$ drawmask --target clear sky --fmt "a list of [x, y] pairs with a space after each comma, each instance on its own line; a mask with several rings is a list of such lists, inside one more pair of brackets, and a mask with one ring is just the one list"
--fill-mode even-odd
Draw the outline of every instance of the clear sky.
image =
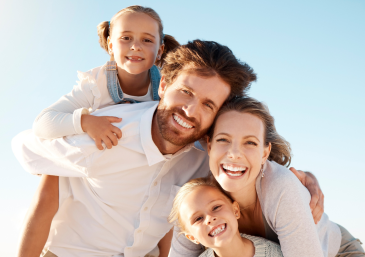
[[213, 40], [230, 47], [236, 56], [254, 68], [258, 75], [258, 81], [251, 86], [250, 95], [266, 103], [276, 119], [277, 129], [292, 145], [294, 155], [292, 166], [300, 169], [312, 171], [318, 178], [325, 195], [325, 211], [332, 220], [344, 226], [355, 236], [365, 241], [365, 169], [363, 165], [365, 141], [365, 81], [364, 77], [365, 63], [365, 2], [361, 0], [285, 1], [281, 0], [233, 1], [158, 1], [48, 1], [2, 0], [0, 4], [0, 84], [1, 88], [0, 101], [0, 151], [1, 170], [0, 191], [0, 256], [10, 256], [14, 255], [21, 222], [40, 179], [26, 173], [17, 162], [11, 151], [10, 142], [17, 133], [30, 128], [37, 114], [64, 94], [70, 92], [77, 79], [77, 70], [84, 71], [103, 64], [108, 60], [108, 55], [99, 47], [96, 27], [99, 22], [110, 19], [119, 10], [130, 5], [137, 4], [153, 7], [160, 15], [165, 25], [164, 33], [174, 35], [181, 44], [194, 39]]

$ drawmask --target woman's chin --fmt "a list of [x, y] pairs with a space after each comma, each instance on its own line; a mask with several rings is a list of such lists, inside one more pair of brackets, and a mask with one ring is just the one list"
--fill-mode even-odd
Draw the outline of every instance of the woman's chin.
[[239, 191], [245, 186], [243, 182], [241, 181], [233, 180], [226, 178], [218, 178], [217, 180], [220, 185], [225, 191], [233, 193]]

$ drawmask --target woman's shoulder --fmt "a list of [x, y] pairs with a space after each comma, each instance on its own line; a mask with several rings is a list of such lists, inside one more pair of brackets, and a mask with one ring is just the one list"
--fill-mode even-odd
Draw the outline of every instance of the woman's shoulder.
[[254, 236], [245, 234], [241, 234], [241, 237], [243, 237], [253, 242], [255, 249], [255, 257], [281, 257], [283, 256], [279, 245], [276, 243], [261, 237]]

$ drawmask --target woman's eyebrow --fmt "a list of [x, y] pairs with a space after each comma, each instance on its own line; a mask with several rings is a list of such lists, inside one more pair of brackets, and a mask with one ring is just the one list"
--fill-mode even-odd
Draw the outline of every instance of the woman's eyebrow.
[[257, 139], [260, 143], [261, 141], [254, 135], [248, 135], [242, 138], [245, 139], [252, 137], [256, 138], [256, 141]]
[[218, 134], [214, 136], [214, 138], [220, 135], [231, 136], [227, 133], [223, 132], [219, 133]]

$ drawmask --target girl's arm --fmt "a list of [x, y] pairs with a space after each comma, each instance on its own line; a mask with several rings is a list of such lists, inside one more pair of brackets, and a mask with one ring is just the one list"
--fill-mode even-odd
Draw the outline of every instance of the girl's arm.
[[158, 245], [160, 254], [159, 253], [159, 257], [168, 257], [171, 246], [171, 242], [173, 234], [173, 228], [159, 241]]
[[65, 136], [84, 133], [88, 133], [90, 137], [94, 139], [98, 148], [102, 150], [103, 148], [101, 143], [104, 142], [109, 149], [116, 144], [121, 136], [121, 130], [110, 123], [121, 122], [121, 118], [113, 117], [98, 117], [90, 116], [88, 109], [90, 108], [94, 110], [100, 107], [100, 103], [106, 96], [101, 87], [107, 85], [97, 85], [96, 81], [91, 75], [83, 73], [79, 73], [80, 82], [73, 89], [70, 93], [63, 96], [56, 102], [49, 107], [43, 110], [37, 117], [33, 125], [33, 133], [40, 138], [53, 139]]
[[[264, 215], [271, 226], [278, 236], [283, 254], [285, 256], [295, 256], [299, 257], [314, 256], [323, 256], [323, 253], [317, 229], [313, 219], [309, 204], [311, 198], [308, 191], [292, 173], [284, 167], [273, 162], [270, 162], [264, 176], [261, 180], [260, 186], [257, 190]], [[260, 196], [260, 191], [262, 195]]]

